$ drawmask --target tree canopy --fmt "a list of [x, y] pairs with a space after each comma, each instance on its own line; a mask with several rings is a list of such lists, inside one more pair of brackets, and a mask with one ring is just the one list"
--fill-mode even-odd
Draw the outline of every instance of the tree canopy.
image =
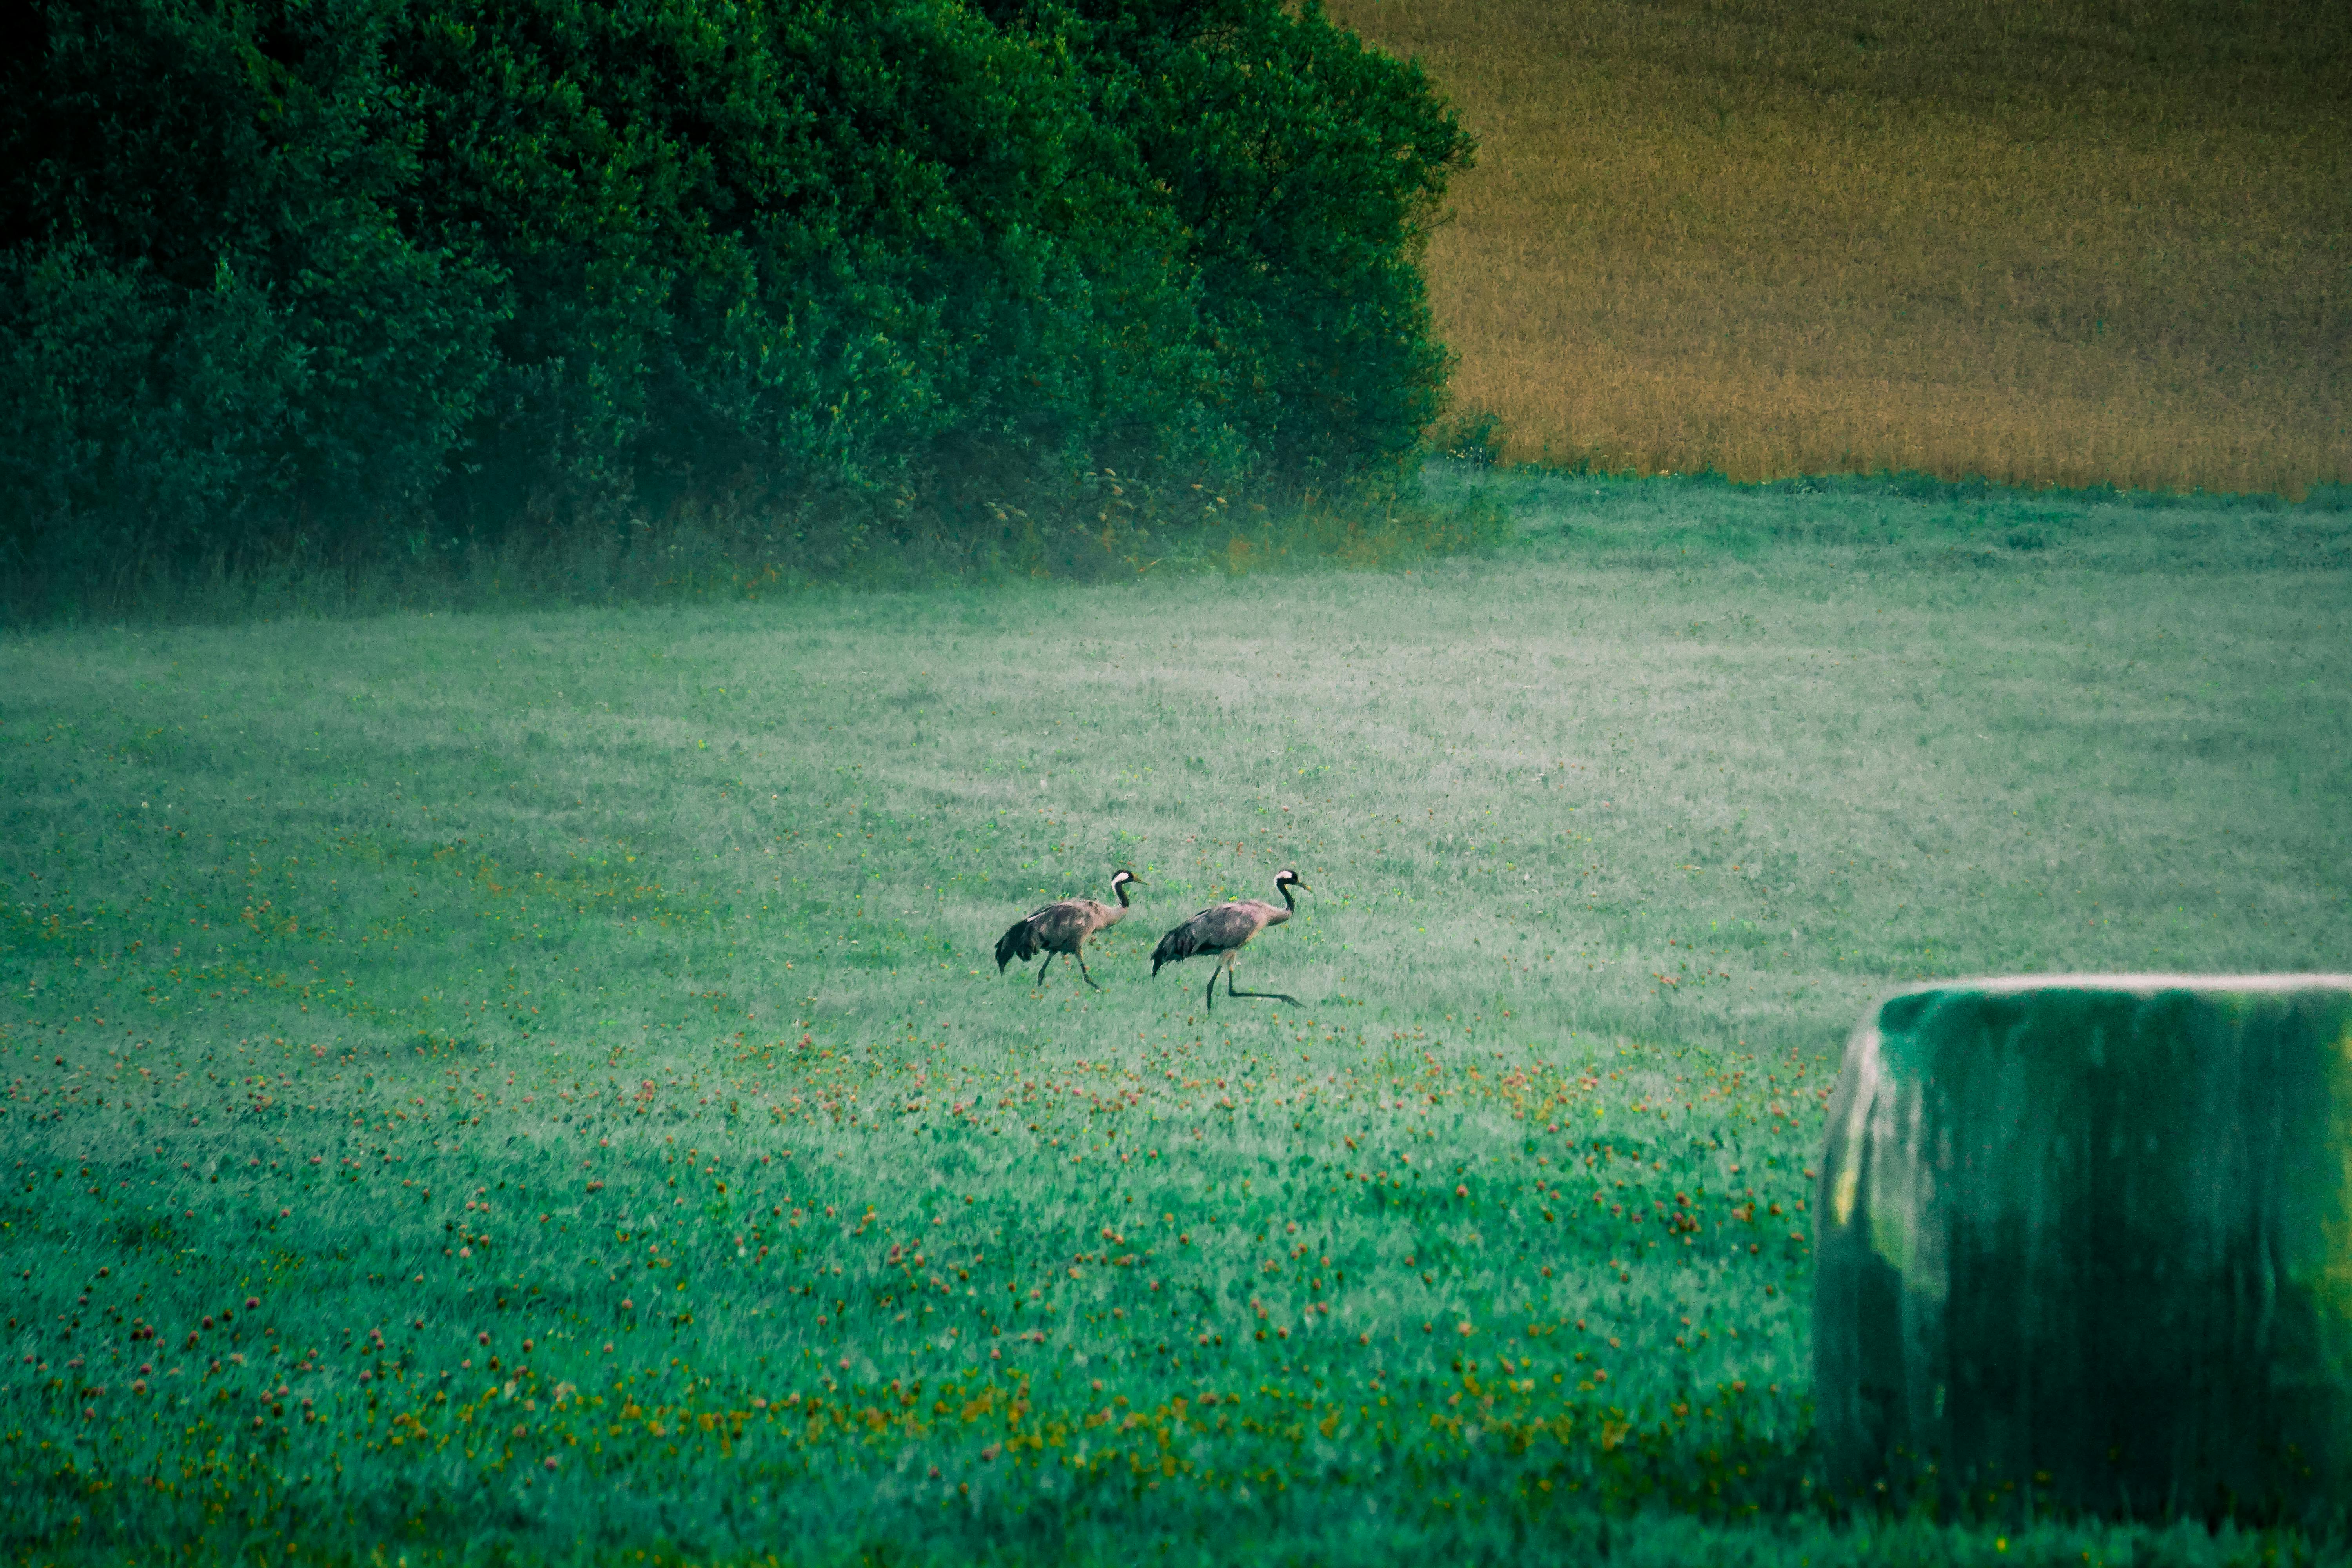
[[1306, 489], [1397, 461], [1438, 411], [1445, 370], [1415, 266], [1422, 236], [1472, 144], [1414, 66], [1369, 50], [1308, 0], [49, 0], [0, 77], [0, 542], [9, 569], [67, 573], [217, 557], [300, 536], [341, 552], [395, 551], [415, 539], [615, 525], [696, 507], [971, 539], [999, 524], [1002, 503], [1089, 470]]

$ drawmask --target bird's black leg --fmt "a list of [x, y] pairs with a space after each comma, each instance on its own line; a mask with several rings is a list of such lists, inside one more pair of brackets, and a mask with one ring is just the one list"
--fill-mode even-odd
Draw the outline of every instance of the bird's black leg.
[[1228, 994], [1236, 998], [1247, 997], [1281, 1000], [1295, 1007], [1304, 1006], [1297, 999], [1286, 994], [1254, 992], [1243, 992], [1235, 988], [1232, 971], [1227, 969]]
[[1217, 971], [1213, 968], [1204, 993], [1204, 1010], [1213, 1012], [1213, 1008], [1214, 982]]
[[1081, 969], [1082, 974], [1087, 984], [1096, 990], [1100, 991], [1105, 989], [1092, 980], [1091, 974], [1085, 963], [1082, 950], [1072, 954]]
[[1057, 952], [1049, 952], [1037, 974], [1035, 983], [1041, 990], [1045, 974]]

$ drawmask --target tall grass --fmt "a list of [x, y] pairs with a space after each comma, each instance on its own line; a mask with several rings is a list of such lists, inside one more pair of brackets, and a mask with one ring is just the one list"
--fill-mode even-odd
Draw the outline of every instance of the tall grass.
[[386, 554], [326, 552], [310, 541], [212, 555], [187, 573], [127, 561], [108, 573], [68, 577], [0, 574], [0, 629], [127, 620], [153, 626], [441, 612], [520, 611], [530, 607], [754, 603], [813, 588], [911, 589], [1041, 578], [1095, 583], [1283, 570], [1314, 563], [1392, 569], [1489, 552], [1510, 541], [1513, 520], [1486, 487], [1423, 483], [1412, 468], [1268, 503], [1199, 484], [1150, 488], [1105, 469], [1087, 472], [1059, 494], [1026, 497], [1041, 516], [1008, 502], [998, 507], [1002, 537], [971, 541], [926, 533], [894, 540], [855, 529], [794, 531], [789, 521], [685, 508], [661, 521], [536, 532], [520, 528], [495, 541], [419, 531], [404, 549]]
[[[0, 1366], [1, 1537], [11, 1558], [651, 1559], [1274, 1562], [1612, 1560], [1644, 1563], [2309, 1562], [2328, 1544], [2291, 1532], [1851, 1512], [1811, 1485], [1807, 1171], [1840, 1038], [1867, 998], [1913, 977], [2018, 969], [2352, 967], [2345, 514], [1860, 487], [1814, 493], [1553, 478], [1512, 480], [1526, 538], [1506, 555], [1375, 574], [1251, 571], [1086, 589], [1055, 582], [691, 605], [46, 632], [0, 642], [0, 1268], [13, 1284]], [[1153, 937], [1211, 899], [1265, 893], [1285, 865], [1315, 889], [1247, 953], [1241, 983], [1307, 1002], [1201, 1005], [1199, 963], [1150, 977]], [[1005, 923], [1045, 898], [1101, 890], [1121, 863], [1147, 884], [1090, 961], [1104, 993], [988, 962]]]
[[1703, 0], [1338, 0], [1334, 12], [1389, 48], [1421, 58], [1481, 141], [1479, 167], [1455, 183], [1454, 224], [1436, 237], [1426, 261], [1441, 335], [1458, 354], [1457, 399], [1502, 416], [1513, 458], [1755, 479], [1833, 471], [1913, 470], [2015, 482], [2283, 492], [2352, 479], [2352, 11], [2325, 5], [2054, 4]]

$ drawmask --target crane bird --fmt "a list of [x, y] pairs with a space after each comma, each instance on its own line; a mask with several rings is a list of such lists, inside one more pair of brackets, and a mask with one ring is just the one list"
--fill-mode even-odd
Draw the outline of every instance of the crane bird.
[[1258, 900], [1232, 901], [1204, 909], [1168, 932], [1160, 940], [1152, 954], [1154, 975], [1161, 966], [1204, 953], [1219, 959], [1209, 978], [1204, 1005], [1213, 1011], [1214, 982], [1219, 969], [1224, 972], [1230, 996], [1277, 999], [1296, 1007], [1304, 1005], [1294, 997], [1281, 993], [1243, 992], [1235, 989], [1232, 971], [1240, 949], [1263, 930], [1286, 921], [1295, 910], [1290, 889], [1311, 891], [1293, 869], [1285, 869], [1276, 876], [1274, 883], [1284, 902], [1279, 907]]
[[1129, 911], [1128, 887], [1141, 884], [1130, 870], [1119, 869], [1114, 872], [1110, 884], [1118, 900], [1116, 907], [1087, 899], [1072, 899], [1045, 905], [1013, 923], [996, 943], [995, 955], [1001, 973], [1013, 959], [1025, 963], [1042, 950], [1047, 955], [1035, 978], [1040, 986], [1055, 955], [1068, 953], [1077, 963], [1088, 985], [1101, 991], [1084, 963], [1083, 946], [1090, 937], [1119, 922]]

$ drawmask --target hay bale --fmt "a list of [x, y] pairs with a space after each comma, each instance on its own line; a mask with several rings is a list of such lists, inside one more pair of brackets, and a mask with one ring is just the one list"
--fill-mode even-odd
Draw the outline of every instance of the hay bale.
[[2352, 976], [2086, 976], [1954, 983], [1906, 991], [1880, 1005], [1851, 1038], [1832, 1112], [1817, 1196], [1816, 1404], [1830, 1483], [1841, 1490], [1928, 1484], [1945, 1496], [2154, 1516], [2333, 1517], [2352, 1499]]

